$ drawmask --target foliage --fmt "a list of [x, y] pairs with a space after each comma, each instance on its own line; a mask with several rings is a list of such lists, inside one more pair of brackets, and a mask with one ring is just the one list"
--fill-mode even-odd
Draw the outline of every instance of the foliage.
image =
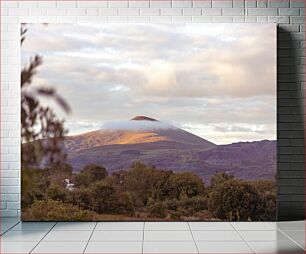
[[150, 217], [157, 218], [165, 218], [167, 215], [167, 211], [166, 207], [163, 203], [159, 201], [154, 201], [151, 197], [148, 201], [147, 205], [147, 209], [149, 213]]
[[218, 185], [214, 187], [209, 197], [209, 209], [215, 217], [222, 219], [231, 220], [241, 220], [258, 219], [262, 211], [260, 204], [260, 196], [254, 187], [240, 180], [234, 179], [228, 179]]
[[87, 220], [91, 220], [94, 218], [94, 214], [89, 211], [85, 210], [81, 210], [76, 206], [59, 201], [49, 200], [37, 201], [37, 199], [27, 211], [26, 210], [25, 216], [29, 219], [43, 221], [68, 221]]
[[[40, 101], [40, 97], [45, 97], [53, 99], [65, 112], [69, 113], [70, 109], [67, 103], [62, 97], [58, 95], [54, 88], [39, 86], [33, 86], [32, 82], [38, 68], [42, 63], [42, 57], [37, 55], [31, 59], [29, 64], [22, 69], [21, 74], [21, 132], [22, 150], [21, 152], [22, 168], [32, 166], [36, 166], [43, 162], [51, 165], [60, 163], [65, 160], [65, 154], [63, 153], [59, 143], [60, 140], [66, 132], [66, 131], [63, 125], [63, 121], [58, 118], [50, 107], [42, 105]], [[21, 32], [21, 45], [24, 41], [27, 30], [22, 25]]]
[[78, 174], [76, 175], [75, 179], [75, 183], [76, 187], [82, 187], [80, 186], [87, 187], [93, 183], [101, 180], [107, 177], [108, 173], [106, 169], [103, 167], [98, 165], [92, 164], [88, 164], [90, 165], [85, 166], [82, 171]]
[[[212, 177], [210, 186], [206, 187], [200, 178], [195, 174], [188, 172], [175, 173], [171, 171], [155, 169], [140, 162], [135, 162], [128, 171], [118, 171], [109, 176], [104, 167], [96, 165], [88, 165], [79, 173], [75, 175], [71, 172], [71, 167], [66, 163], [53, 168], [39, 169], [26, 169], [22, 171], [23, 203], [23, 214], [28, 218], [34, 217], [48, 219], [57, 218], [59, 211], [63, 211], [64, 217], [66, 212], [71, 210], [74, 218], [91, 214], [92, 218], [119, 218], [138, 219], [147, 218], [165, 220], [269, 220], [275, 219], [276, 186], [274, 181], [246, 181], [237, 179], [233, 176], [223, 173], [217, 173]], [[65, 178], [71, 178], [76, 185], [73, 190], [66, 190], [64, 183]], [[39, 209], [44, 203], [47, 207], [46, 216], [34, 210]], [[55, 204], [54, 210], [47, 206]]]
[[180, 199], [180, 198], [185, 197], [191, 198], [191, 197], [203, 194], [204, 188], [204, 184], [200, 178], [196, 175], [194, 173], [188, 172], [182, 172], [184, 173], [180, 173], [172, 174], [169, 179], [169, 187], [170, 191], [169, 196], [173, 198]]

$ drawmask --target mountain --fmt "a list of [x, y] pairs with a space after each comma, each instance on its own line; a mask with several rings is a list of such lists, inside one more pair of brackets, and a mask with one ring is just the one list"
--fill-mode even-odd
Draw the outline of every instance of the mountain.
[[63, 146], [68, 156], [68, 161], [73, 167], [76, 172], [80, 171], [85, 165], [92, 163], [103, 165], [110, 172], [123, 169], [128, 169], [133, 162], [138, 160], [158, 168], [176, 171], [191, 171], [199, 175], [207, 183], [215, 172], [227, 171], [242, 179], [263, 179], [272, 178], [276, 171], [276, 141], [271, 141], [267, 140], [250, 142], [242, 142], [226, 145], [216, 145], [209, 141], [174, 126], [146, 116], [137, 116], [128, 121], [113, 122], [106, 124], [99, 130], [94, 131], [74, 136], [68, 136], [64, 138]]

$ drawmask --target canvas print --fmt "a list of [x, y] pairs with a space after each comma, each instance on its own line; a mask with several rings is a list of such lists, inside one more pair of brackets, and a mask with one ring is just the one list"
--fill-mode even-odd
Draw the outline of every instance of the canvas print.
[[244, 221], [275, 220], [276, 180], [276, 28], [273, 24], [51, 24], [21, 24], [21, 133], [22, 219], [26, 221]]

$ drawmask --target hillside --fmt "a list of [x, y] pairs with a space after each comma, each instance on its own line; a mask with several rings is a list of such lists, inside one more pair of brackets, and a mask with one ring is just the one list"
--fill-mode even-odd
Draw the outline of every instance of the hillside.
[[267, 140], [250, 142], [242, 142], [226, 145], [222, 145], [218, 146], [202, 138], [183, 130], [170, 125], [165, 124], [154, 119], [142, 116], [138, 116], [129, 121], [113, 125], [108, 125], [100, 130], [86, 133], [79, 135], [66, 137], [63, 144], [68, 157], [68, 161], [73, 167], [76, 172], [80, 171], [85, 165], [92, 163], [103, 165], [108, 171], [125, 170], [136, 160], [163, 169], [178, 171], [192, 171], [199, 175], [206, 183], [214, 173], [222, 171], [227, 171], [243, 179], [269, 179], [273, 178], [276, 171], [276, 141], [271, 141]]

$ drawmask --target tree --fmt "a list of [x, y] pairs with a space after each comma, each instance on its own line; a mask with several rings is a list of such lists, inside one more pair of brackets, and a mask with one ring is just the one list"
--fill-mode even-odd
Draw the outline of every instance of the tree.
[[169, 181], [170, 197], [178, 199], [182, 198], [185, 196], [189, 197], [189, 198], [203, 193], [204, 191], [204, 184], [200, 178], [195, 174], [190, 172], [184, 172], [182, 173], [176, 173], [171, 175], [169, 179]]
[[75, 176], [75, 184], [77, 187], [84, 186], [86, 187], [90, 185], [95, 182], [105, 179], [108, 175], [108, 174], [107, 170], [103, 167], [98, 165], [92, 164], [85, 166], [81, 171], [80, 173]]
[[230, 179], [220, 184], [213, 187], [209, 196], [209, 209], [213, 215], [220, 219], [233, 220], [257, 220], [262, 212], [261, 201], [259, 193], [255, 189], [255, 188], [247, 183], [240, 180], [234, 179]]
[[210, 185], [211, 187], [215, 187], [222, 184], [226, 181], [233, 179], [234, 179], [234, 176], [230, 174], [228, 174], [224, 172], [220, 172], [215, 174], [214, 174], [211, 179], [210, 181]]
[[150, 217], [156, 218], [165, 218], [167, 215], [167, 211], [166, 207], [162, 202], [153, 200], [154, 199], [150, 198], [147, 203], [147, 205], [146, 207], [150, 215]]
[[117, 212], [118, 210], [118, 201], [116, 193], [114, 187], [105, 185], [103, 182], [97, 182], [90, 188], [91, 204], [92, 210], [93, 210], [98, 213], [108, 213], [113, 214]]
[[[64, 99], [59, 95], [57, 93], [54, 88], [38, 87], [32, 85], [33, 78], [36, 73], [38, 68], [42, 63], [42, 57], [37, 55], [31, 59], [29, 65], [24, 67], [21, 72], [21, 137], [22, 145], [21, 154], [22, 168], [39, 165], [40, 163], [51, 164], [58, 164], [65, 160], [65, 155], [62, 150], [60, 144], [60, 139], [65, 135], [66, 131], [63, 125], [64, 121], [59, 119], [51, 108], [47, 106], [41, 105], [39, 98], [42, 97], [48, 97], [54, 100], [66, 113], [70, 113], [70, 108]], [[23, 25], [21, 28], [21, 45], [24, 41], [27, 30]]]

